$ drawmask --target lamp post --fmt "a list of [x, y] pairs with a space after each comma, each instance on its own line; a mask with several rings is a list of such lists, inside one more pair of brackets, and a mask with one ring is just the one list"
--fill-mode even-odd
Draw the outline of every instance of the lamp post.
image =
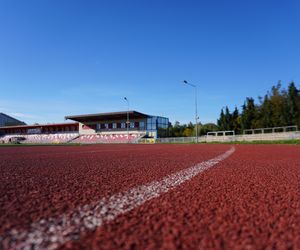
[[129, 118], [129, 101], [126, 96], [125, 98], [124, 96], [124, 99], [127, 103], [127, 123], [126, 121], [127, 127], [127, 138], [129, 144], [129, 123], [130, 125]]
[[195, 89], [195, 122], [196, 130], [195, 129], [196, 136], [196, 143], [198, 143], [198, 124], [197, 120], [198, 122], [197, 106], [197, 86], [188, 82], [189, 81], [184, 80], [183, 83], [192, 87]]

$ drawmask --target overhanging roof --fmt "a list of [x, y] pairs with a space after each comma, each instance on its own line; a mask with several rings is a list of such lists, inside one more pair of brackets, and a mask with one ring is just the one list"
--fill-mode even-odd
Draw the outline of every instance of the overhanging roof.
[[48, 124], [44, 124], [28, 125], [22, 125], [10, 126], [6, 126], [0, 127], [1, 130], [6, 129], [25, 129], [23, 128], [27, 129], [34, 128], [46, 127], [65, 126], [77, 125], [79, 124], [74, 122], [70, 122], [68, 123], [64, 123]]
[[[126, 119], [127, 117], [127, 111], [122, 111], [120, 112], [99, 113], [95, 114], [78, 115], [66, 116], [65, 119], [68, 119], [80, 122], [87, 122], [100, 121], [115, 120], [119, 120]], [[133, 119], [146, 118], [150, 116], [136, 111], [128, 111], [130, 120], [131, 119]]]

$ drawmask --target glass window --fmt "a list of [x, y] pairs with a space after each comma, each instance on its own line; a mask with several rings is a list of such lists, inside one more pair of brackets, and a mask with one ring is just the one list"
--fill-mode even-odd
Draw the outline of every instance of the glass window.
[[105, 129], [108, 129], [109, 125], [108, 127], [108, 123], [105, 123]]
[[121, 123], [121, 128], [124, 128], [122, 129], [126, 128], [126, 123], [124, 122]]
[[112, 125], [113, 129], [115, 129], [117, 128], [117, 123], [113, 123], [113, 127]]
[[130, 128], [134, 128], [135, 126], [134, 127], [134, 122], [130, 122]]
[[156, 123], [152, 123], [152, 129], [154, 130], [158, 129], [157, 128], [156, 124], [157, 125]]
[[152, 123], [151, 122], [147, 122], [147, 130], [151, 130], [152, 129], [151, 125], [152, 127]]
[[139, 123], [139, 127], [142, 129], [146, 128], [145, 127], [145, 122], [144, 121], [140, 121]]

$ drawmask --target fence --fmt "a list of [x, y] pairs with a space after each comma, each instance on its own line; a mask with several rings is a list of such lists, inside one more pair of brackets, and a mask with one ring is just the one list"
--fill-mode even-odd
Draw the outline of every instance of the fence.
[[[243, 141], [265, 141], [288, 140], [296, 140], [294, 139], [300, 140], [300, 131], [296, 131], [292, 132], [277, 132], [273, 133], [255, 134], [230, 135], [215, 136], [211, 135], [204, 136], [198, 137], [198, 142], [202, 143], [207, 142], [233, 142], [238, 141], [236, 142]], [[196, 137], [174, 137], [173, 138], [169, 138], [147, 139], [141, 139], [137, 142], [142, 143], [195, 143], [196, 141]]]

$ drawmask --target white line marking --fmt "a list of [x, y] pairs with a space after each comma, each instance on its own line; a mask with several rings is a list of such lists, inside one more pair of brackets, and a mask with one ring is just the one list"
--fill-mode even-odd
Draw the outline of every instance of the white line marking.
[[70, 240], [79, 240], [81, 232], [93, 230], [107, 222], [114, 220], [118, 216], [132, 210], [146, 202], [163, 194], [183, 183], [189, 180], [200, 173], [217, 164], [231, 155], [235, 150], [234, 146], [223, 154], [204, 162], [165, 177], [162, 180], [153, 182], [133, 188], [125, 192], [116, 194], [108, 198], [104, 198], [97, 202], [77, 208], [74, 212], [67, 213], [55, 218], [43, 219], [33, 223], [29, 226], [28, 230], [20, 231], [13, 229], [0, 237], [0, 241], [3, 249], [55, 249]]

